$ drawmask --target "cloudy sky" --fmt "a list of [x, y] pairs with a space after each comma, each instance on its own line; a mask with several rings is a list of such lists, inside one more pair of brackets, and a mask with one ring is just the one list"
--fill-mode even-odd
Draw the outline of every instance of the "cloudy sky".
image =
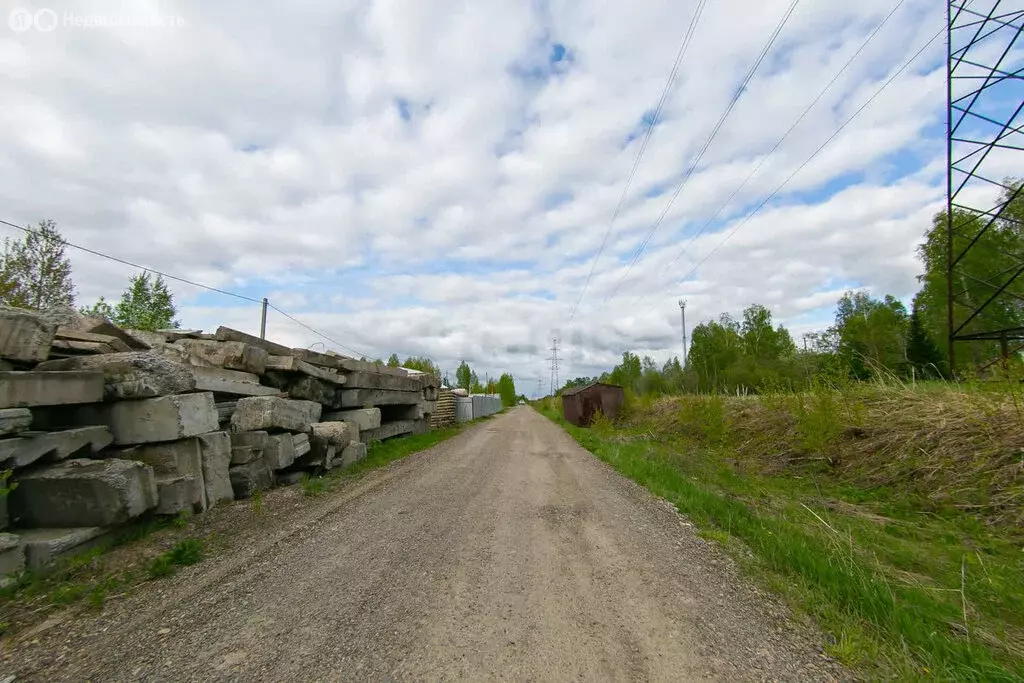
[[[748, 84], [739, 87], [791, 5], [790, 0], [633, 0], [298, 0], [290, 3], [15, 0], [9, 26], [0, 26], [0, 190], [3, 219], [23, 225], [52, 217], [70, 242], [279, 307], [330, 338], [326, 339], [271, 310], [267, 336], [285, 343], [376, 357], [428, 355], [450, 371], [464, 358], [481, 374], [511, 370], [527, 394], [549, 380], [546, 359], [553, 335], [562, 341], [562, 378], [606, 370], [627, 348], [663, 360], [680, 350], [679, 297], [686, 297], [688, 324], [762, 302], [798, 334], [827, 326], [836, 298], [853, 286], [910, 298], [920, 267], [913, 254], [944, 194], [944, 46], [940, 36], [811, 161], [800, 168], [909, 58], [944, 28], [943, 7], [933, 0], [905, 0], [775, 152], [777, 142], [893, 9], [897, 0], [802, 0]], [[258, 332], [260, 310], [256, 303], [173, 282], [183, 326], [209, 329], [221, 324]], [[134, 269], [78, 251], [70, 252], [81, 303], [117, 296]], [[693, 33], [653, 130], [651, 121], [690, 26]], [[651, 137], [616, 220], [610, 222], [648, 130]]]

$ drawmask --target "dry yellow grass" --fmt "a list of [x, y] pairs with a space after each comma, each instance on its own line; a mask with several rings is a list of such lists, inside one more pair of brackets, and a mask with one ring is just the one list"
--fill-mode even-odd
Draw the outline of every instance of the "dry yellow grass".
[[685, 437], [712, 442], [720, 432], [738, 466], [769, 474], [812, 469], [858, 487], [888, 487], [943, 508], [953, 508], [978, 515], [990, 523], [1011, 528], [1024, 526], [1024, 415], [1009, 392], [981, 391], [949, 385], [918, 388], [865, 385], [845, 389], [819, 388], [807, 393], [741, 397], [688, 396], [664, 397], [625, 418], [657, 438]]

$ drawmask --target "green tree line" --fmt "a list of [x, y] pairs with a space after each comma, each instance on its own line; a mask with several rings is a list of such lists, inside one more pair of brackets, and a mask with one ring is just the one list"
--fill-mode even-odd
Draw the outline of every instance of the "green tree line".
[[[0, 304], [34, 310], [44, 310], [73, 307], [76, 299], [76, 288], [72, 279], [72, 266], [66, 251], [66, 243], [53, 220], [43, 220], [33, 229], [29, 229], [21, 240], [5, 239], [0, 257]], [[93, 306], [78, 309], [85, 315], [100, 315], [125, 328], [151, 331], [179, 327], [172, 294], [161, 276], [144, 272], [132, 276], [118, 303], [112, 307], [102, 296]]]
[[[515, 404], [519, 398], [516, 392], [514, 377], [509, 373], [504, 373], [496, 380], [488, 377], [482, 382], [466, 361], [462, 361], [455, 372], [455, 386], [466, 390], [471, 393], [497, 394], [501, 397], [503, 405], [507, 407]], [[431, 374], [441, 380], [449, 380], [431, 360], [425, 357], [409, 357], [402, 363], [397, 353], [392, 353], [386, 361], [378, 360], [372, 361], [379, 365], [386, 365], [390, 367], [403, 367], [420, 371]]]
[[[640, 394], [692, 392], [754, 392], [783, 387], [800, 388], [822, 372], [859, 381], [883, 376], [919, 379], [943, 378], [949, 375], [946, 358], [947, 319], [946, 212], [937, 213], [918, 251], [924, 270], [918, 278], [921, 285], [909, 309], [893, 295], [874, 297], [863, 291], [847, 291], [837, 302], [833, 324], [822, 332], [805, 336], [798, 345], [784, 326], [775, 324], [769, 309], [759, 304], [748, 305], [739, 319], [725, 313], [692, 329], [690, 351], [684, 368], [676, 357], [658, 367], [652, 359], [625, 352], [619, 365], [597, 377], [579, 377], [568, 381], [563, 389], [599, 380], [618, 384]], [[990, 297], [1007, 273], [1013, 272], [1024, 253], [1024, 193], [1011, 201], [1013, 189], [1004, 191], [1000, 203], [1009, 202], [1002, 216], [959, 264], [954, 288], [959, 294], [955, 303], [957, 320], [966, 320], [972, 307]], [[1024, 279], [1013, 282], [991, 308], [968, 325], [964, 332], [1024, 326]], [[1000, 356], [1000, 343], [992, 341], [957, 342], [958, 369], [982, 371]], [[955, 253], [961, 252], [980, 228], [983, 216], [957, 210], [953, 214]], [[1010, 179], [1004, 184], [1017, 188], [1022, 181]]]

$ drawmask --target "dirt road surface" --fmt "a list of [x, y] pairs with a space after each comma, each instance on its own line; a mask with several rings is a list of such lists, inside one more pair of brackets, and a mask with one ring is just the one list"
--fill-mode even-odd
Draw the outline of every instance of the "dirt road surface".
[[19, 638], [0, 661], [0, 681], [13, 672], [19, 681], [114, 681], [567, 680], [833, 680], [847, 675], [821, 653], [820, 636], [792, 624], [779, 604], [749, 586], [719, 550], [704, 542], [675, 510], [599, 462], [554, 424], [525, 406], [478, 425], [430, 450], [409, 457], [257, 529], [245, 550], [215, 556], [168, 579], [149, 583], [98, 613], [82, 612]]

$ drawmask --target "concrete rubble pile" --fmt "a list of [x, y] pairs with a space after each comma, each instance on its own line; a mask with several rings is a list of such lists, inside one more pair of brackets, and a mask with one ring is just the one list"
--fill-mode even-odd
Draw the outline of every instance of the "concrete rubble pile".
[[222, 326], [212, 334], [186, 330], [150, 332], [123, 330], [104, 318], [86, 317], [72, 311], [41, 313], [0, 306], [0, 472], [8, 476], [0, 482], [0, 578], [26, 568], [43, 569], [60, 555], [100, 542], [109, 531], [141, 515], [193, 513], [299, 478], [302, 473], [348, 466], [366, 457], [368, 443], [427, 430], [439, 393], [433, 376], [362, 362], [335, 354], [290, 348]]

